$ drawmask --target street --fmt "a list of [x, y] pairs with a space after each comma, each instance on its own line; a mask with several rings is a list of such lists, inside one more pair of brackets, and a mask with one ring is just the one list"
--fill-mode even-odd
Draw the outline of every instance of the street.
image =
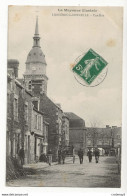
[[97, 164], [95, 163], [95, 159], [93, 156], [92, 163], [88, 163], [88, 159], [85, 155], [83, 164], [79, 164], [79, 160], [77, 156], [75, 162], [73, 165], [71, 158], [66, 158], [65, 164], [58, 165], [56, 163], [51, 166], [45, 163], [38, 163], [25, 167], [30, 167], [36, 169], [36, 174], [30, 175], [28, 175], [25, 177], [7, 182], [7, 186], [12, 186], [19, 187], [17, 186], [26, 187], [31, 187], [29, 186], [38, 187], [36, 186], [45, 187], [58, 187], [56, 186], [65, 187], [96, 187], [100, 188], [107, 187], [116, 188], [120, 187], [120, 175], [118, 174], [117, 165], [115, 159], [115, 157], [100, 157], [99, 163]]

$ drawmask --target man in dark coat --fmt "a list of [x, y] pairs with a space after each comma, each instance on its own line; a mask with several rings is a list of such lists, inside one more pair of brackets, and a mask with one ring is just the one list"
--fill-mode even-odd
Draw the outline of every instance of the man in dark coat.
[[47, 155], [48, 159], [48, 163], [51, 167], [52, 159], [52, 152], [50, 148]]
[[100, 153], [98, 148], [96, 148], [94, 153], [96, 162], [97, 164], [99, 160]]
[[61, 155], [63, 163], [64, 165], [65, 162], [66, 152], [64, 148], [61, 153]]
[[19, 151], [19, 153], [18, 153], [21, 163], [22, 166], [24, 163], [24, 148], [22, 147]]
[[61, 155], [62, 157], [61, 153], [61, 149], [59, 149], [58, 152], [58, 164], [61, 164]]
[[80, 160], [80, 164], [84, 163], [83, 162], [83, 150], [80, 148], [78, 152], [79, 160]]
[[92, 152], [89, 148], [89, 152], [88, 150], [87, 155], [90, 163], [92, 160]]

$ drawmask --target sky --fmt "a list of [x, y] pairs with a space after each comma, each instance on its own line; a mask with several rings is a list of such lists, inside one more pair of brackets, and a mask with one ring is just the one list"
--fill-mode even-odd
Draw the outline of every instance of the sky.
[[[22, 78], [25, 71], [25, 64], [28, 54], [32, 47], [35, 28], [36, 17], [38, 14], [39, 22], [39, 32], [41, 39], [41, 47], [46, 59], [47, 65], [48, 86], [47, 95], [56, 103], [60, 103], [64, 112], [73, 112], [85, 120], [86, 126], [91, 126], [95, 121], [98, 126], [105, 127], [106, 125], [115, 126], [121, 126], [122, 104], [122, 13], [123, 11], [121, 7], [48, 7], [26, 6], [9, 6], [8, 27], [8, 59], [16, 59], [20, 61], [19, 70], [19, 77]], [[108, 63], [108, 73], [104, 81], [99, 85], [95, 87], [85, 87], [78, 83], [75, 79], [70, 65], [74, 63], [77, 57], [88, 51], [91, 48], [105, 59]], [[63, 10], [67, 8], [69, 10], [73, 9], [80, 10], [80, 12], [74, 11], [70, 14], [84, 14], [84, 16], [58, 16], [58, 14], [68, 14], [70, 13]], [[90, 9], [96, 9], [96, 13], [85, 11]], [[52, 15], [56, 13], [56, 17]], [[83, 13], [81, 9], [85, 10]]]

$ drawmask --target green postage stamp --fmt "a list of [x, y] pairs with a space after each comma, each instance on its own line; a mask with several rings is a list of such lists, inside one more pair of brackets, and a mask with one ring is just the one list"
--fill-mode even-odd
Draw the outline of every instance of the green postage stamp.
[[101, 56], [91, 49], [89, 49], [89, 50], [80, 60], [73, 68], [72, 70], [79, 76], [89, 85], [90, 85], [101, 72], [107, 65], [108, 64]]

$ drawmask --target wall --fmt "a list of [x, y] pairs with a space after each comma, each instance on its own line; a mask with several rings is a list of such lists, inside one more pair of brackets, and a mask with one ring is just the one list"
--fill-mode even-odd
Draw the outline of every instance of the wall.
[[44, 111], [45, 119], [49, 124], [48, 131], [48, 149], [51, 149], [53, 153], [53, 159], [54, 161], [57, 160], [57, 154], [58, 148], [60, 144], [61, 137], [60, 128], [60, 120], [62, 123], [62, 117], [63, 113], [61, 109], [54, 104], [45, 94], [44, 94], [40, 96], [40, 109], [43, 113]]
[[[7, 154], [8, 156], [12, 156], [18, 159], [19, 159], [18, 155], [19, 149], [20, 149], [22, 145], [24, 145], [25, 159], [24, 158], [25, 164], [28, 163], [35, 161], [34, 160], [34, 155], [33, 157], [34, 151], [34, 140], [32, 135], [31, 134], [31, 125], [32, 105], [32, 101], [31, 99], [32, 97], [14, 77], [12, 77], [10, 81], [10, 79], [8, 79], [7, 93], [11, 96], [8, 97], [8, 101], [7, 106], [8, 104], [7, 119]], [[14, 118], [14, 97], [16, 97], [18, 101], [18, 117], [16, 118]], [[28, 108], [27, 107], [28, 111], [27, 113], [28, 115], [28, 120], [26, 123], [25, 114], [26, 114], [24, 108], [25, 104], [27, 104]]]
[[85, 129], [81, 128], [70, 128], [69, 131], [69, 144], [74, 146], [76, 154], [77, 152], [81, 147], [84, 151], [85, 153]]

